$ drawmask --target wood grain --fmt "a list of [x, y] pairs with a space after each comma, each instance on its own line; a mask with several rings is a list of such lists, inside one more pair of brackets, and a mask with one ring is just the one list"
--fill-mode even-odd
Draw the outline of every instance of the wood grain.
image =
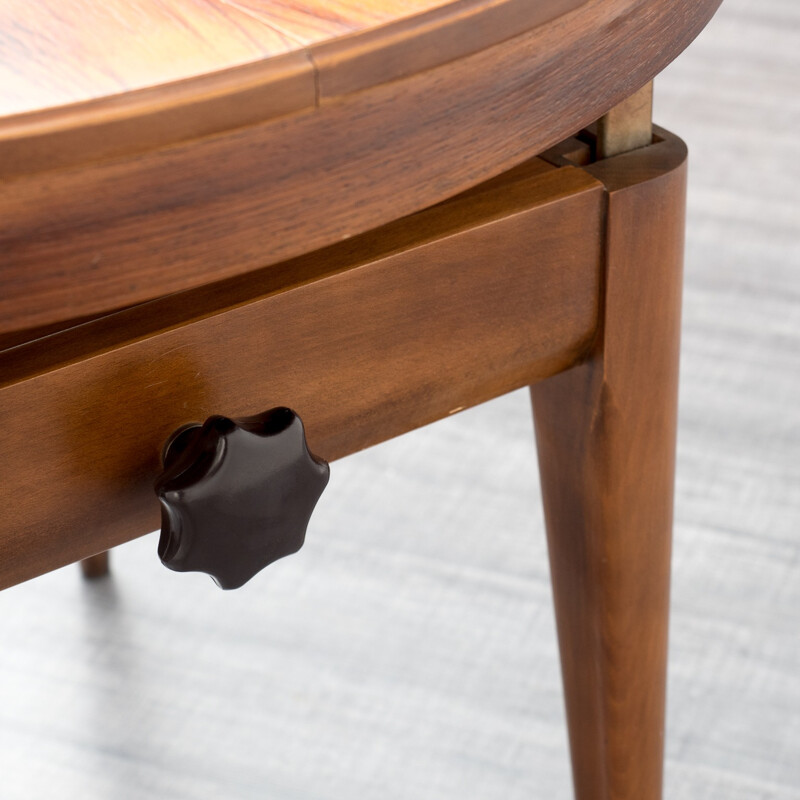
[[586, 167], [609, 188], [604, 303], [601, 326], [592, 354], [584, 364], [532, 387], [533, 405], [577, 800], [659, 800], [662, 783], [670, 563], [675, 450], [685, 194], [685, 147], [672, 136], [659, 144]]
[[[80, 0], [72, 0], [53, 9], [44, 4], [12, 4], [0, 18], [0, 76], [7, 87], [0, 98], [0, 155], [5, 175], [147, 149], [246, 125], [318, 105], [323, 75], [339, 85], [362, 88], [425, 70], [496, 44], [564, 14], [589, 0], [416, 0], [380, 3], [345, 0], [338, 4], [309, 3], [303, 12], [305, 31], [288, 34], [293, 24], [297, 30], [302, 5], [253, 0], [218, 2], [212, 0], [200, 7], [185, 0], [98, 5]], [[288, 11], [296, 20], [270, 21], [270, 16], [286, 16]], [[321, 44], [318, 54], [299, 44]]]
[[425, 14], [400, 20], [391, 25], [363, 31], [358, 34], [316, 42], [309, 49], [309, 56], [317, 71], [319, 100], [328, 100], [411, 75], [461, 58], [523, 34], [545, 23], [561, 19], [569, 12], [586, 4], [588, 0], [505, 0], [496, 3], [483, 0], [463, 0], [445, 4]]
[[390, 23], [448, 4], [448, 0], [269, 0], [208, 0], [200, 4], [189, 0], [110, 0], [101, 4], [87, 0], [5, 0], [0, 7], [0, 116], [70, 104], [217, 72], [231, 67], [300, 50], [313, 43]]
[[[333, 464], [335, 483], [303, 553], [238, 596], [217, 597], [208, 579], [181, 580], [158, 564], [152, 535], [128, 544], [118, 552], [114, 579], [85, 587], [69, 567], [1, 593], [2, 800], [60, 797], [154, 800], [263, 794], [333, 800], [395, 796], [417, 800], [567, 800], [572, 797], [542, 523], [530, 449], [531, 422], [527, 393], [514, 393]], [[800, 783], [800, 636], [800, 303], [796, 294], [800, 261], [800, 163], [797, 152], [800, 5], [792, 0], [727, 0], [706, 32], [657, 82], [657, 114], [685, 138], [691, 149], [672, 606], [665, 798], [797, 800]], [[309, 769], [309, 752], [321, 755]]]
[[0, 585], [6, 586], [115, 545], [158, 527], [159, 509], [152, 488], [163, 443], [175, 428], [217, 413], [239, 418], [279, 404], [294, 408], [304, 421], [311, 451], [330, 461], [566, 368], [583, 353], [594, 332], [598, 311], [601, 247], [602, 185], [579, 169], [536, 169], [534, 176], [461, 198], [368, 237], [263, 273], [259, 281], [241, 281], [241, 286], [209, 288], [198, 297], [168, 298], [6, 352], [1, 357], [0, 415], [15, 422], [0, 431], [0, 500], [7, 512], [0, 521]]
[[[648, 80], [692, 39], [712, 13], [718, 2], [597, 2], [591, 1], [560, 23], [547, 23], [496, 46], [412, 76], [329, 101], [307, 112], [142, 154], [38, 174], [21, 175], [13, 170], [62, 166], [89, 140], [94, 158], [107, 153], [104, 143], [138, 140], [136, 124], [119, 140], [103, 127], [75, 125], [67, 130], [73, 143], [63, 151], [33, 131], [7, 142], [0, 165], [18, 176], [0, 184], [0, 333], [35, 328], [120, 308], [257, 269], [333, 243], [431, 205], [509, 169], [590, 122]], [[158, 126], [149, 116], [145, 133]]]

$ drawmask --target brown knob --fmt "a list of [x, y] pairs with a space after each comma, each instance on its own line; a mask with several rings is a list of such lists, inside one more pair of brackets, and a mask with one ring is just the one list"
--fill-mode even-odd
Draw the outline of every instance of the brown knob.
[[300, 418], [289, 408], [276, 408], [254, 417], [236, 420], [213, 415], [203, 424], [187, 425], [175, 432], [164, 447], [164, 470], [154, 486], [162, 507], [162, 527], [158, 550], [162, 562], [173, 571], [205, 571], [224, 589], [238, 588], [273, 561], [301, 549], [310, 516], [330, 477], [328, 464], [310, 454]]

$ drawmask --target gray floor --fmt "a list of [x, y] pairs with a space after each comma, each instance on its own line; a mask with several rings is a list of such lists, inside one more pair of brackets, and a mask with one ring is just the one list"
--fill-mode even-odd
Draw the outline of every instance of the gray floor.
[[[0, 594], [0, 798], [253, 798], [347, 800], [363, 798], [568, 800], [571, 792], [551, 601], [527, 396], [520, 392], [334, 465], [332, 482], [311, 525], [307, 547], [237, 593], [220, 593], [204, 576], [171, 574], [158, 565], [153, 535], [116, 551], [114, 580], [85, 585], [73, 567]], [[684, 136], [692, 151], [666, 777], [669, 800], [787, 800], [800, 797], [800, 151], [800, 10], [796, 0], [728, 0], [706, 33], [657, 83], [656, 120]]]

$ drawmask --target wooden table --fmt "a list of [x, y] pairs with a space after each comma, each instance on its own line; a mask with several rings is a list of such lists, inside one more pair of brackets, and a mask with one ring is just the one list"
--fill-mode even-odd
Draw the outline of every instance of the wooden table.
[[160, 509], [152, 490], [163, 444], [174, 428], [218, 413], [240, 418], [279, 404], [299, 411], [313, 451], [330, 461], [519, 387], [531, 384], [553, 575], [576, 790], [579, 800], [660, 797], [686, 149], [676, 137], [650, 126], [650, 81], [704, 27], [720, 0], [386, 0], [193, 2], [9, 2], [0, 7], [0, 463], [0, 584], [2, 588], [106, 550], [158, 527]]

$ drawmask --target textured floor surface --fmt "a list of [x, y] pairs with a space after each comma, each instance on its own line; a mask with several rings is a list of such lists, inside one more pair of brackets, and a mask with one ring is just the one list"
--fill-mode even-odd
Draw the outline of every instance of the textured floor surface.
[[[416, 800], [569, 800], [571, 792], [554, 625], [527, 395], [518, 392], [337, 464], [300, 554], [277, 564], [238, 593], [219, 593], [205, 576], [171, 574], [158, 564], [153, 535], [115, 551], [113, 579], [85, 585], [72, 567], [0, 594], [0, 799], [37, 798], [345, 800], [406, 798]], [[800, 5], [794, 0], [727, 0], [707, 31], [657, 82], [656, 120], [688, 141], [691, 159], [665, 796], [670, 800], [787, 800], [800, 798], [800, 79]]]

